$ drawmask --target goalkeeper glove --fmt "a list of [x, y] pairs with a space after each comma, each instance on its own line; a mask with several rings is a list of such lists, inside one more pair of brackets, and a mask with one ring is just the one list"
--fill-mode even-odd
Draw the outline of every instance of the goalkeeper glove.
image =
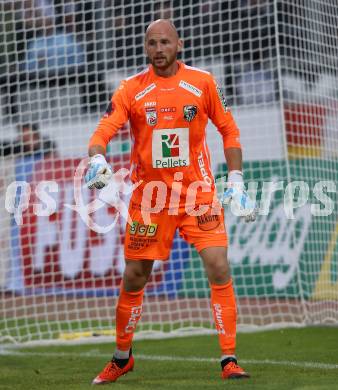
[[85, 176], [85, 181], [89, 189], [95, 188], [100, 189], [106, 186], [111, 178], [112, 178], [113, 174], [112, 170], [110, 166], [107, 162], [104, 156], [100, 154], [97, 154], [90, 158], [89, 165], [87, 172]]
[[257, 212], [257, 210], [255, 202], [251, 200], [245, 189], [244, 185], [242, 172], [234, 170], [229, 172], [227, 184], [227, 188], [224, 192], [222, 200], [223, 207], [227, 205], [231, 205], [231, 209], [235, 215], [239, 216], [245, 219], [245, 222], [255, 221]]

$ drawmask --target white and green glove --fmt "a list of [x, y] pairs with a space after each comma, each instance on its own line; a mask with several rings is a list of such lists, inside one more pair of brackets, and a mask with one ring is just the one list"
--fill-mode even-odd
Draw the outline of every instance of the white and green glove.
[[241, 171], [237, 170], [229, 171], [227, 183], [227, 188], [223, 194], [222, 201], [223, 207], [228, 205], [231, 207], [231, 211], [237, 216], [239, 216], [245, 219], [245, 222], [255, 221], [257, 212], [257, 210], [255, 202], [251, 200], [245, 189], [243, 179], [243, 175]]
[[87, 172], [85, 176], [85, 181], [89, 189], [95, 188], [100, 189], [104, 187], [108, 184], [110, 179], [112, 178], [113, 174], [112, 170], [110, 166], [107, 162], [105, 158], [102, 154], [97, 154], [90, 158], [89, 164]]

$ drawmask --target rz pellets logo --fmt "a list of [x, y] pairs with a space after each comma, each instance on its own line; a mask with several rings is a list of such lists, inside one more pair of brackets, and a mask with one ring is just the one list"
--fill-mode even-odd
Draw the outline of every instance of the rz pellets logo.
[[176, 128], [174, 129], [161, 129], [153, 131], [152, 140], [152, 158], [153, 168], [173, 168], [189, 166], [189, 128]]
[[166, 158], [171, 157], [178, 157], [179, 155], [179, 135], [177, 134], [163, 134], [162, 136], [161, 134], [162, 148], [162, 157]]

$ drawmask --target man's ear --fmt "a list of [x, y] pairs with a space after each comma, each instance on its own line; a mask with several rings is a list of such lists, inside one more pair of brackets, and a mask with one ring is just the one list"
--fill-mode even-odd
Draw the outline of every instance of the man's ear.
[[183, 48], [183, 42], [180, 38], [178, 41], [178, 50], [176, 51], [181, 52]]

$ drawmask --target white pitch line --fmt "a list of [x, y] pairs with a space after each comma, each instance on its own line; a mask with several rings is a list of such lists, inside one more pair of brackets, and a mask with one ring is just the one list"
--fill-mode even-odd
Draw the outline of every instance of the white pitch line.
[[[240, 362], [244, 364], [264, 364], [286, 366], [291, 366], [303, 368], [329, 369], [338, 369], [338, 364], [331, 364], [315, 362], [279, 361], [266, 359], [262, 360], [241, 359]], [[177, 361], [204, 362], [218, 362], [221, 360], [214, 358], [208, 358], [186, 357], [188, 358], [183, 357], [165, 356], [136, 355], [134, 356], [144, 360], [154, 360]]]
[[[111, 359], [112, 354], [101, 353], [97, 350], [87, 352], [79, 353], [51, 352], [31, 352], [19, 351], [4, 349], [0, 350], [0, 355], [13, 356], [28, 356], [51, 357], [75, 357], [79, 358], [83, 357], [90, 358], [100, 358]], [[262, 364], [280, 366], [289, 366], [303, 368], [319, 369], [330, 370], [334, 369], [338, 370], [338, 364], [322, 363], [318, 362], [290, 361], [282, 361], [265, 359], [259, 360], [241, 359], [241, 363], [246, 364], [253, 364], [255, 365]], [[141, 360], [162, 361], [171, 361], [194, 362], [205, 362], [209, 363], [214, 362], [219, 362], [219, 359], [213, 358], [187, 357], [170, 356], [160, 355], [153, 355], [135, 354], [134, 357]]]

